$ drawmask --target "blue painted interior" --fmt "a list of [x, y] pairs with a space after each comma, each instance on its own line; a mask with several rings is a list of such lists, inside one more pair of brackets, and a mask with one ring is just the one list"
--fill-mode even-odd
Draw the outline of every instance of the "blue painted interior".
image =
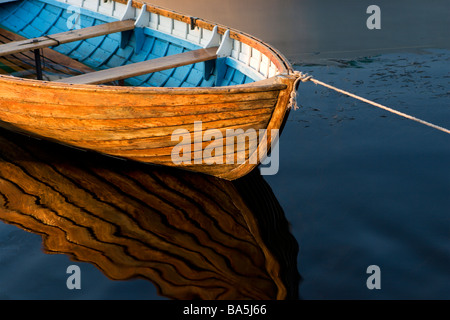
[[[53, 47], [53, 49], [81, 62], [94, 69], [100, 70], [179, 53], [200, 48], [194, 44], [148, 28], [144, 29], [137, 37], [134, 31], [127, 44], [121, 48], [121, 34], [117, 33]], [[67, 9], [69, 5], [52, 0], [23, 0], [0, 5], [0, 26], [27, 38], [31, 38], [68, 31], [67, 23], [73, 13], [69, 13]], [[132, 78], [125, 80], [125, 85], [136, 86], [173, 87], [203, 87], [237, 85], [255, 81], [251, 74], [246, 75], [238, 70], [237, 66], [230, 60], [220, 64], [222, 70], [215, 70], [207, 80], [204, 76], [204, 62]], [[113, 18], [82, 9], [79, 22], [82, 28], [114, 21]], [[140, 43], [135, 43], [138, 38]]]

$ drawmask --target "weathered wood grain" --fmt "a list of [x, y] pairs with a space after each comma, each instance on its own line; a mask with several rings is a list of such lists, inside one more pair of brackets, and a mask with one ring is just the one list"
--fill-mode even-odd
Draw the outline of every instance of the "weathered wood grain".
[[80, 84], [101, 84], [129, 78], [165, 70], [187, 65], [217, 59], [217, 54], [216, 54], [218, 47], [212, 47], [210, 48], [193, 50], [177, 54], [135, 63], [85, 74], [56, 81], [61, 83]]
[[[95, 71], [83, 64], [62, 54], [48, 48], [44, 48], [40, 51], [42, 52], [42, 66], [45, 79], [50, 76], [57, 77], [61, 77], [74, 76]], [[30, 51], [25, 51], [16, 54], [5, 56], [0, 58], [1, 65], [0, 70], [0, 74], [10, 74], [12, 71], [15, 76], [36, 79], [34, 52]], [[7, 30], [0, 28], [0, 44], [8, 43], [12, 41], [18, 41], [25, 40], [25, 38]]]
[[0, 56], [10, 55], [21, 52], [45, 48], [71, 42], [78, 41], [117, 32], [127, 31], [134, 29], [134, 20], [125, 20], [123, 21], [117, 21], [81, 29], [77, 29], [61, 33], [41, 37], [32, 39], [27, 39], [8, 43], [0, 45]]
[[[194, 134], [194, 121], [202, 121], [202, 134], [211, 129], [218, 129], [224, 132], [242, 128], [267, 129], [272, 121], [271, 128], [278, 128], [285, 114], [291, 88], [291, 78], [277, 77], [270, 86], [270, 91], [266, 83], [261, 89], [256, 86], [228, 88], [194, 89], [188, 91], [182, 87], [169, 90], [162, 88], [128, 88], [106, 87], [93, 89], [89, 86], [81, 86], [72, 91], [70, 85], [50, 82], [46, 83], [0, 77], [0, 119], [4, 122], [2, 127], [15, 128], [42, 137], [81, 148], [94, 149], [116, 156], [134, 160], [177, 166], [173, 162], [158, 158], [158, 148], [173, 148], [172, 134], [178, 129], [184, 129]], [[234, 179], [251, 171], [257, 164], [237, 164], [231, 172], [225, 165], [213, 173], [227, 179]], [[206, 172], [213, 167], [207, 164], [208, 159], [202, 163], [188, 168], [200, 172]], [[140, 144], [139, 152], [148, 151], [145, 157], [132, 157], [130, 146]], [[213, 110], [221, 109], [222, 102], [227, 111], [222, 112], [208, 111], [208, 105], [213, 104]], [[164, 105], [168, 107], [168, 116], [162, 112]], [[71, 114], [71, 110], [81, 118]], [[150, 118], [149, 114], [159, 115]], [[234, 177], [228, 176], [232, 171]], [[92, 115], [90, 120], [87, 115]]]

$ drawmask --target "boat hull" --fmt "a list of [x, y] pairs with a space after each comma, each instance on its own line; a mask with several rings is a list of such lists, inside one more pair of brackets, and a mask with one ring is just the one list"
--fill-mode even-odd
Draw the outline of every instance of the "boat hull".
[[[132, 7], [130, 19], [140, 20], [143, 10], [147, 10], [147, 18], [140, 29], [143, 38], [139, 40], [138, 33], [132, 35], [122, 49], [120, 33], [111, 34], [44, 50], [44, 57], [48, 57], [53, 48], [58, 56], [68, 55], [61, 65], [66, 65], [69, 58], [83, 74], [88, 69], [101, 70], [176, 54], [205, 46], [215, 29], [223, 40], [226, 32], [230, 37], [230, 55], [217, 61], [209, 78], [205, 76], [206, 65], [201, 63], [154, 73], [143, 80], [138, 77], [129, 78], [121, 84], [93, 85], [58, 83], [54, 81], [40, 81], [10, 76], [0, 76], [0, 127], [55, 141], [62, 144], [134, 161], [181, 168], [230, 180], [234, 180], [250, 172], [266, 158], [287, 117], [296, 80], [289, 62], [273, 48], [259, 40], [242, 32], [150, 5], [144, 6], [144, 2], [134, 0], [128, 8], [125, 1], [113, 1], [92, 6], [85, 1], [80, 9], [82, 28], [118, 20]], [[75, 4], [72, 0], [26, 0], [1, 7], [0, 17], [4, 26], [23, 37], [32, 38], [63, 31], [71, 18], [70, 11]], [[39, 27], [47, 16], [53, 17], [44, 30]], [[137, 50], [140, 41], [143, 49]], [[29, 51], [27, 57], [34, 54]]]
[[[229, 87], [207, 88], [141, 88], [94, 86], [77, 86], [0, 76], [0, 126], [42, 138], [50, 139], [69, 146], [92, 150], [109, 155], [146, 163], [183, 168], [192, 171], [204, 173], [231, 180], [241, 177], [257, 166], [270, 149], [272, 129], [279, 130], [286, 115], [293, 79], [287, 76], [279, 76], [257, 84]], [[249, 132], [256, 132], [253, 141], [249, 141]], [[216, 133], [213, 140], [210, 133]], [[206, 153], [207, 149], [215, 151]]]

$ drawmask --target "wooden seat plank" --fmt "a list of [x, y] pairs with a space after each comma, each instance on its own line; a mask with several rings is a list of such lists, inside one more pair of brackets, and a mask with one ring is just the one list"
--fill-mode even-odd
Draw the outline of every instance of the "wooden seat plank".
[[81, 84], [100, 84], [133, 77], [151, 73], [178, 67], [195, 63], [216, 59], [218, 47], [210, 47], [212, 48], [200, 49], [182, 53], [135, 63], [85, 74], [55, 81], [60, 83]]
[[31, 50], [35, 50], [52, 46], [86, 39], [104, 35], [113, 33], [126, 31], [134, 29], [134, 20], [125, 20], [123, 21], [117, 21], [80, 29], [77, 29], [52, 35], [12, 42], [6, 44], [0, 45], [0, 56], [8, 55]]

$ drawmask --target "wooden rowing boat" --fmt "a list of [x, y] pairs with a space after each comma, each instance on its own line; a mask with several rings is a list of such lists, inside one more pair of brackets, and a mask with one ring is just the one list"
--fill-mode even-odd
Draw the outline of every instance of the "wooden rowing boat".
[[173, 299], [263, 299], [296, 299], [298, 295], [299, 275], [297, 269], [298, 244], [290, 232], [284, 212], [270, 188], [256, 169], [241, 179], [232, 181], [172, 168], [133, 163], [125, 167], [122, 161], [98, 155], [92, 155], [45, 141], [36, 141], [0, 128], [0, 220], [42, 236], [45, 253], [67, 255], [76, 261], [93, 264], [112, 280], [140, 278], [153, 282], [161, 296]]
[[[13, 0], [0, 2], [0, 25], [16, 36], [27, 38], [0, 45], [0, 58], [7, 63], [12, 59], [20, 60], [25, 55], [35, 61], [37, 80], [13, 75], [0, 75], [0, 126], [79, 148], [92, 150], [109, 155], [141, 162], [177, 167], [232, 180], [249, 173], [266, 157], [286, 120], [297, 77], [289, 63], [279, 52], [267, 44], [247, 34], [200, 19], [150, 5], [144, 1], [100, 0], [87, 1], [69, 0]], [[58, 77], [45, 78], [43, 62], [59, 54], [67, 57], [61, 60], [61, 66], [76, 66], [81, 73], [61, 72]]]

